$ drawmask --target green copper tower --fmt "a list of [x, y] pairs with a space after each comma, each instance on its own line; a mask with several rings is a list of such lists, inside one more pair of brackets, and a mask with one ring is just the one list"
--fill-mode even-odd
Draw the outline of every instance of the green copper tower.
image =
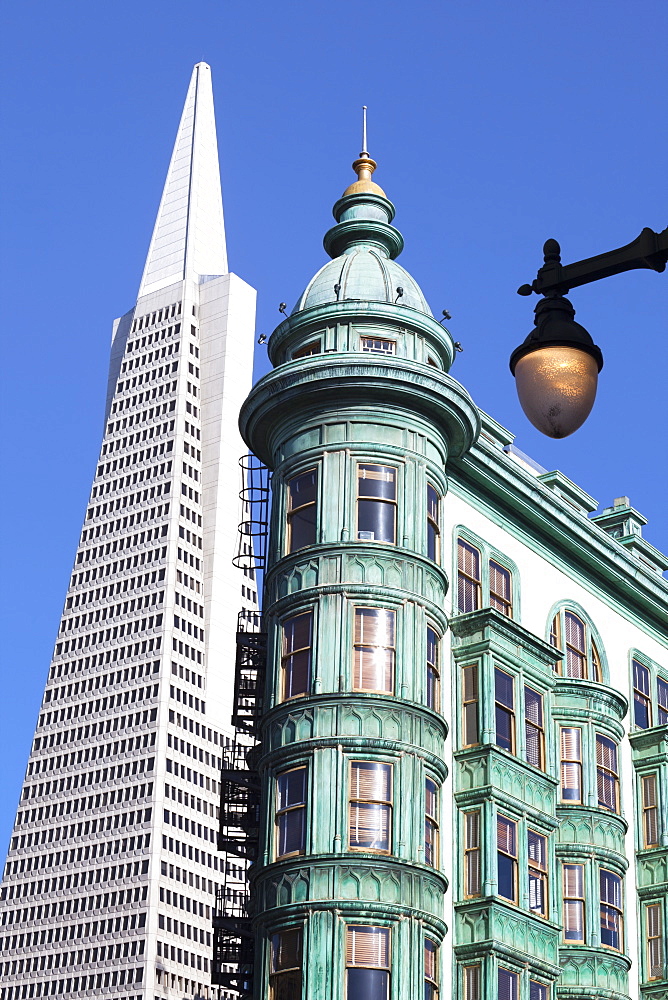
[[253, 872], [257, 938], [255, 996], [317, 1000], [413, 1000], [420, 995], [437, 996], [438, 951], [447, 929], [443, 917], [447, 881], [441, 871], [441, 850], [449, 850], [449, 833], [440, 834], [448, 725], [441, 711], [441, 640], [449, 624], [445, 613], [448, 577], [440, 562], [441, 503], [447, 489], [447, 461], [468, 451], [480, 432], [480, 415], [465, 389], [448, 374], [455, 354], [451, 335], [434, 319], [417, 283], [396, 261], [404, 242], [392, 224], [395, 208], [371, 177], [376, 165], [365, 150], [353, 165], [358, 176], [333, 207], [336, 224], [323, 239], [331, 260], [312, 279], [289, 317], [275, 329], [268, 346], [274, 370], [256, 385], [242, 409], [240, 427], [248, 446], [273, 472], [273, 500], [264, 607], [268, 633], [267, 686], [260, 755], [263, 825], [260, 857]]

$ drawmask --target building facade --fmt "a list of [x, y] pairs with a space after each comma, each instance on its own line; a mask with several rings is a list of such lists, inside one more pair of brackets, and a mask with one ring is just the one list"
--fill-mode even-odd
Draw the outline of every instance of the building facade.
[[[668, 852], [668, 561], [642, 537], [644, 518], [622, 497], [596, 515], [597, 503], [560, 472], [543, 470], [514, 447], [513, 435], [480, 410], [450, 373], [457, 347], [397, 258], [403, 246], [392, 203], [372, 178], [376, 165], [365, 150], [353, 166], [358, 176], [336, 203], [324, 246], [332, 259], [320, 269], [268, 343], [273, 370], [250, 391], [255, 293], [228, 271], [209, 66], [200, 62], [193, 73], [135, 308], [114, 324], [104, 437], [11, 839], [0, 899], [1, 999], [102, 996], [121, 1000], [250, 995], [256, 1000], [559, 1000], [667, 1000]], [[238, 459], [247, 446], [273, 473], [273, 499], [264, 591], [264, 631], [239, 643], [236, 630], [257, 612], [257, 584], [249, 558], [244, 574], [233, 566], [239, 521], [254, 517], [238, 500]], [[249, 754], [231, 719], [259, 740]], [[228, 944], [214, 947], [212, 921]]]
[[211, 914], [227, 861], [216, 850], [221, 756], [233, 733], [230, 722], [238, 612], [257, 611], [257, 582], [232, 565], [241, 518], [239, 458], [245, 448], [236, 429], [238, 409], [252, 382], [255, 291], [228, 271], [210, 69], [202, 62], [193, 71], [135, 307], [114, 323], [103, 441], [34, 738], [4, 873], [0, 903], [0, 993], [4, 1000], [44, 996], [143, 998], [210, 996]]
[[642, 538], [643, 517], [622, 497], [595, 517], [596, 502], [561, 473], [543, 470], [513, 446], [513, 436], [478, 408], [449, 371], [456, 353], [449, 332], [436, 322], [415, 280], [395, 262], [403, 241], [392, 223], [394, 207], [371, 177], [376, 164], [363, 152], [353, 166], [359, 177], [334, 206], [335, 225], [323, 240], [332, 260], [320, 269], [268, 343], [274, 369], [257, 384], [242, 407], [240, 425], [248, 446], [273, 472], [273, 506], [264, 597], [268, 670], [257, 762], [261, 789], [260, 850], [250, 875], [256, 942], [253, 996], [258, 1000], [396, 1000], [450, 996], [465, 1000], [530, 1000], [668, 998], [666, 939], [668, 875], [668, 585], [662, 575], [668, 561]]

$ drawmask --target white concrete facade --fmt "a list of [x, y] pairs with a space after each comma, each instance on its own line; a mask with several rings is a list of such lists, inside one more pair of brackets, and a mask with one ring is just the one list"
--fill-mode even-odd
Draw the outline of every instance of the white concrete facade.
[[251, 385], [256, 292], [227, 269], [210, 68], [201, 62], [194, 69], [135, 308], [114, 324], [104, 437], [10, 844], [0, 902], [0, 994], [4, 1000], [27, 996], [112, 997], [127, 1000], [210, 995], [211, 913], [226, 860], [216, 849], [221, 752], [234, 733], [231, 724], [237, 614], [257, 610], [257, 584], [232, 565], [241, 510], [239, 457], [246, 451], [237, 430], [237, 412]]

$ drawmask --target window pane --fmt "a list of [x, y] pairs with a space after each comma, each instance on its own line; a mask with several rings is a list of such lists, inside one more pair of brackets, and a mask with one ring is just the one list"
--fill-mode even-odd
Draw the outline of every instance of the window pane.
[[464, 968], [464, 994], [465, 1000], [481, 1000], [480, 985], [480, 965], [472, 965]]
[[601, 943], [621, 951], [622, 945], [622, 916], [621, 912], [622, 900], [622, 893], [621, 878], [608, 871], [601, 869], [600, 873], [601, 921]]
[[438, 841], [437, 788], [435, 782], [430, 779], [426, 779], [425, 784], [425, 840], [424, 849], [425, 863], [434, 866], [438, 863]]
[[374, 969], [348, 968], [347, 973], [347, 987], [346, 1000], [387, 1000], [389, 993], [389, 972]]
[[427, 485], [427, 557], [435, 561], [439, 558], [439, 495], [432, 485]]
[[569, 941], [576, 941], [583, 942], [585, 938], [584, 917], [584, 866], [580, 864], [564, 864], [562, 869], [563, 877], [563, 901], [564, 940]]
[[644, 847], [658, 846], [659, 840], [659, 816], [657, 796], [657, 774], [650, 774], [642, 777], [641, 784], [643, 815], [643, 829]]
[[272, 971], [279, 971], [301, 967], [302, 934], [299, 927], [276, 934], [272, 938]]
[[359, 926], [348, 928], [346, 946], [347, 984], [346, 1000], [387, 1000], [389, 993], [389, 941], [390, 932], [388, 928]]
[[361, 337], [361, 343], [362, 351], [365, 352], [387, 354], [393, 355], [395, 352], [395, 342], [390, 340], [378, 338], [366, 337]]
[[495, 672], [496, 728], [496, 745], [513, 752], [514, 746], [514, 715], [513, 711], [514, 701], [513, 678], [497, 668]]
[[426, 686], [427, 706], [437, 711], [440, 710], [440, 695], [439, 684], [440, 680], [438, 658], [438, 637], [436, 633], [432, 628], [427, 627], [427, 682]]
[[564, 616], [566, 636], [566, 676], [577, 678], [587, 678], [587, 666], [585, 644], [585, 625], [573, 612], [566, 612]]
[[308, 612], [287, 620], [283, 624], [283, 698], [289, 698], [308, 693], [310, 686], [312, 613]]
[[395, 543], [395, 505], [379, 501], [375, 501], [360, 499], [358, 503], [358, 540]]
[[598, 806], [617, 812], [618, 804], [617, 750], [616, 744], [612, 740], [598, 733], [596, 738]]
[[396, 468], [364, 464], [358, 466], [358, 497], [375, 498], [394, 501], [396, 497]]
[[562, 727], [560, 732], [561, 750], [561, 795], [562, 801], [580, 802], [582, 797], [581, 778], [581, 729], [572, 727]]
[[497, 668], [495, 671], [495, 692], [496, 700], [500, 703], [511, 709], [514, 707], [513, 678]]
[[289, 533], [288, 551], [293, 552], [307, 545], [314, 544], [316, 540], [316, 511], [317, 471], [314, 469], [293, 478], [288, 483], [288, 511]]
[[390, 851], [391, 804], [391, 765], [372, 762], [353, 762], [351, 766], [350, 843], [351, 849]]
[[526, 759], [532, 765], [539, 768], [543, 767], [543, 697], [528, 686], [524, 688], [525, 699], [525, 727]]
[[480, 554], [478, 550], [460, 538], [458, 544], [458, 609], [461, 614], [480, 609]]
[[357, 608], [355, 612], [354, 657], [353, 684], [354, 689], [376, 691], [393, 691], [395, 627], [395, 613], [389, 610]]
[[541, 916], [547, 916], [547, 881], [546, 877], [547, 859], [547, 838], [533, 831], [528, 829], [527, 841], [529, 877], [529, 907], [531, 911]]
[[292, 359], [297, 359], [311, 356], [322, 353], [321, 340], [316, 340], [308, 343], [302, 347], [292, 352]]
[[663, 978], [665, 961], [664, 954], [662, 907], [661, 903], [653, 903], [648, 905], [646, 910], [647, 926], [647, 974], [646, 978], [653, 979]]
[[463, 697], [463, 740], [464, 746], [476, 745], [479, 741], [478, 726], [478, 670], [476, 664], [464, 666], [462, 675]]
[[491, 559], [489, 563], [490, 581], [490, 603], [491, 607], [510, 617], [512, 614], [512, 588], [510, 571], [501, 566]]
[[480, 840], [480, 815], [479, 811], [465, 814], [465, 896], [476, 896], [480, 894], [481, 888], [481, 863]]
[[545, 985], [532, 980], [530, 981], [529, 996], [529, 1000], [549, 1000], [548, 987]]
[[516, 898], [516, 824], [502, 816], [497, 816], [497, 864], [498, 894], [514, 902]]
[[668, 724], [668, 683], [663, 678], [659, 677], [657, 681], [658, 720], [658, 725], [663, 725]]
[[305, 546], [315, 544], [316, 540], [316, 505], [312, 504], [291, 515], [290, 522], [290, 535], [289, 552], [293, 552]]
[[368, 966], [389, 969], [390, 945], [390, 928], [377, 927], [361, 925], [347, 927], [346, 956], [346, 965], [351, 966]]
[[498, 1000], [518, 1000], [518, 992], [519, 982], [518, 975], [503, 968], [499, 968], [498, 973]]
[[293, 769], [277, 776], [277, 856], [281, 857], [288, 854], [302, 853], [305, 846], [305, 812], [306, 790], [306, 767]]
[[650, 674], [647, 667], [633, 659], [634, 693], [634, 721], [637, 728], [645, 729], [650, 727], [651, 723], [650, 680]]

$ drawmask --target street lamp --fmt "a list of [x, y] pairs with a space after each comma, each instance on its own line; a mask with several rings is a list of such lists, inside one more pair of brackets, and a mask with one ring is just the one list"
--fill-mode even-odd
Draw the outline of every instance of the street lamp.
[[626, 246], [568, 265], [561, 265], [560, 248], [556, 240], [550, 239], [543, 245], [544, 263], [531, 285], [525, 284], [518, 289], [518, 294], [528, 296], [533, 292], [544, 295], [535, 308], [535, 328], [510, 357], [510, 369], [515, 377], [519, 400], [527, 418], [543, 433], [554, 438], [566, 437], [580, 427], [591, 411], [596, 393], [598, 375], [603, 365], [602, 353], [585, 328], [574, 321], [575, 311], [565, 294], [572, 288], [632, 269], [645, 268], [663, 272], [668, 261], [668, 227], [659, 234], [646, 227], [637, 238]]

